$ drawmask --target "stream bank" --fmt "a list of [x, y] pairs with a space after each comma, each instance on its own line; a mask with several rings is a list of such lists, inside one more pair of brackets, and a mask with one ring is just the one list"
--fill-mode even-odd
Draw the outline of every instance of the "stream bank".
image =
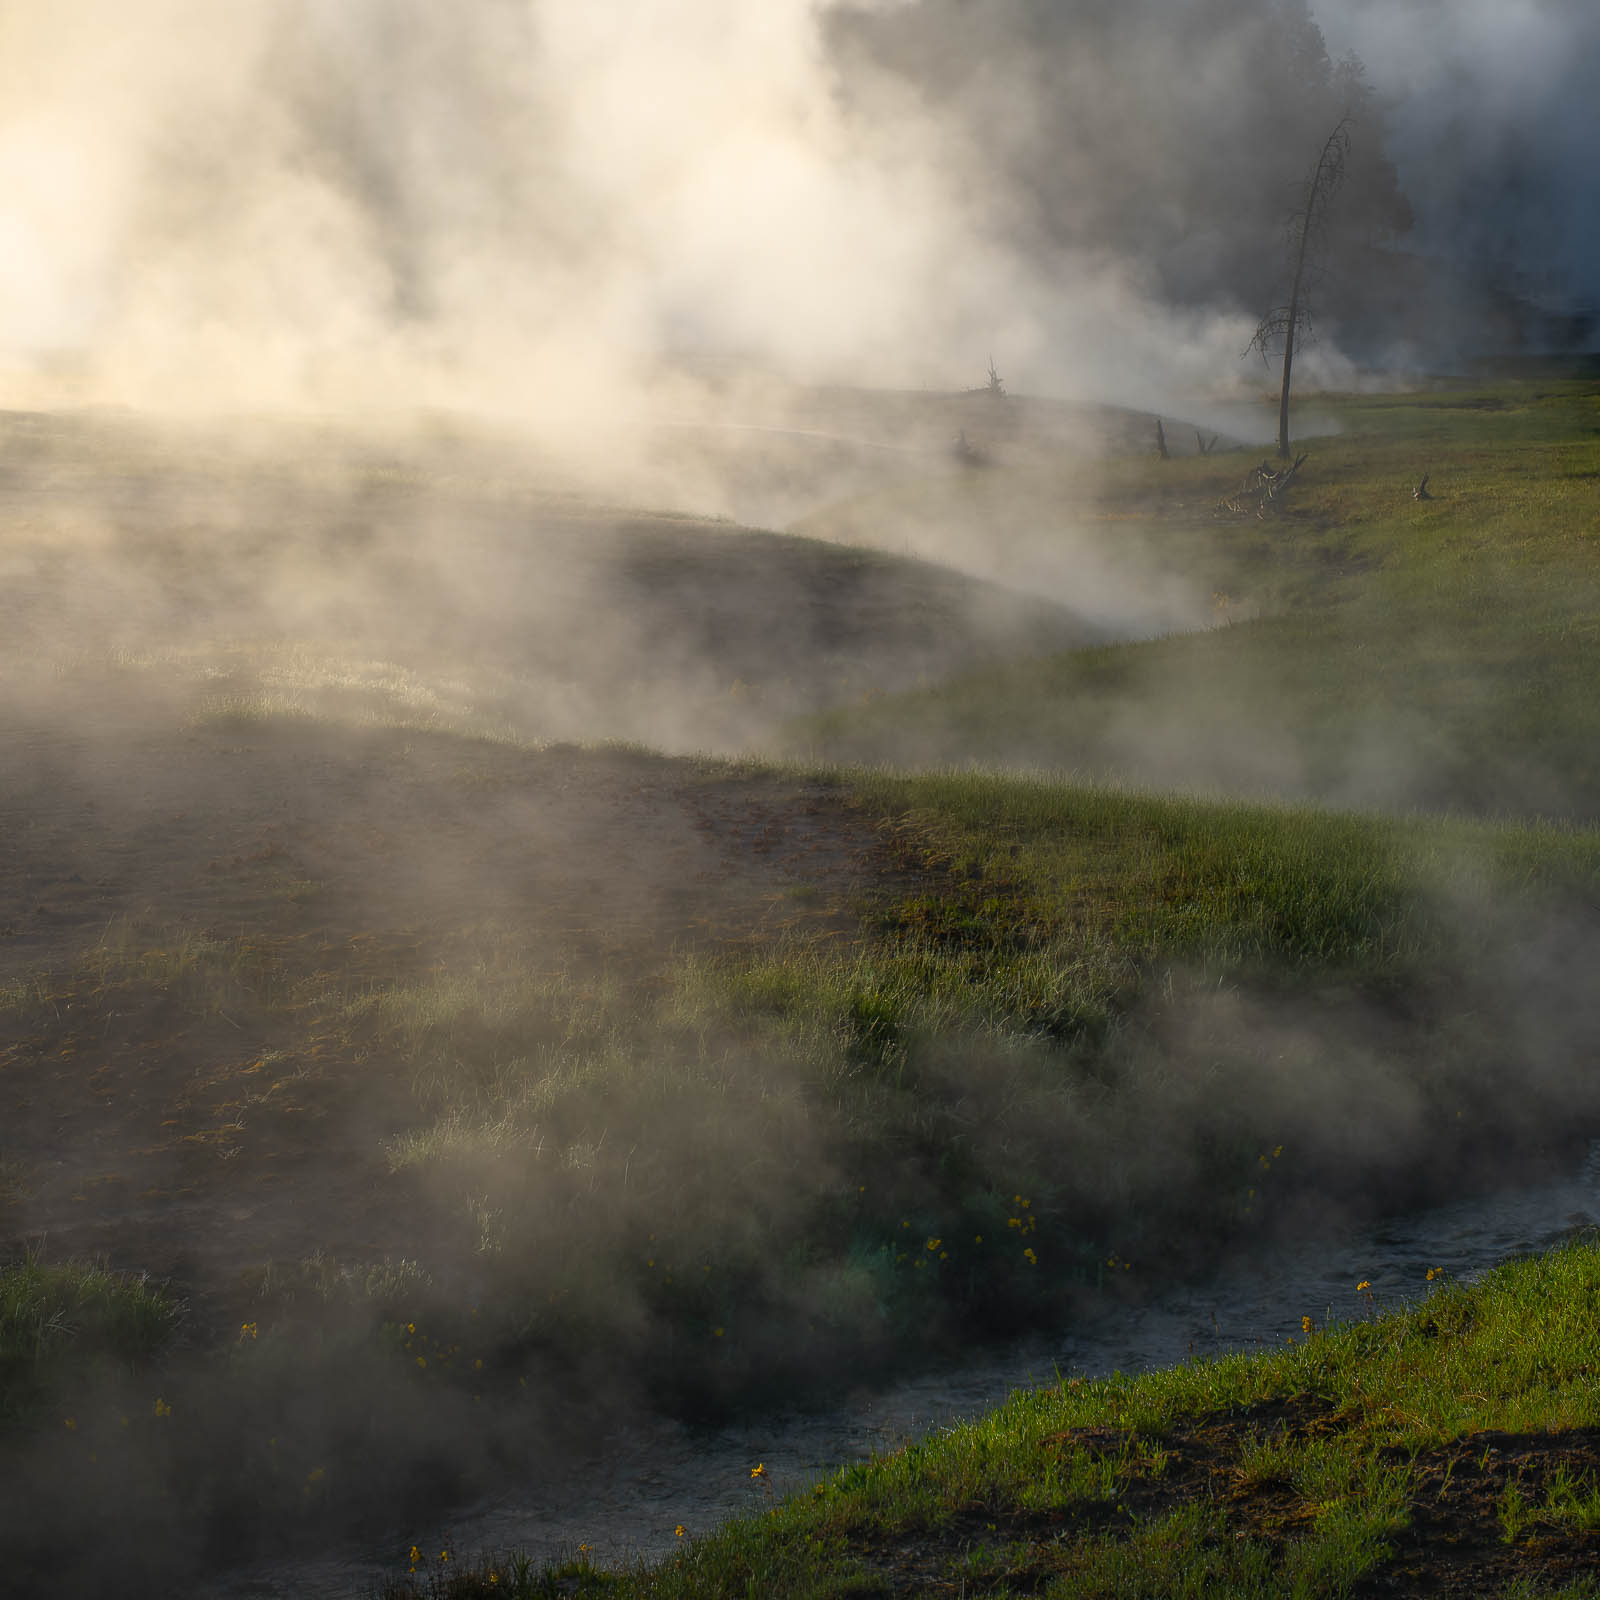
[[583, 1545], [600, 1565], [663, 1557], [677, 1545], [676, 1527], [703, 1534], [718, 1522], [766, 1507], [767, 1499], [805, 1489], [839, 1468], [892, 1451], [919, 1437], [972, 1419], [998, 1406], [1014, 1389], [1070, 1377], [1139, 1372], [1227, 1352], [1273, 1348], [1300, 1334], [1303, 1316], [1322, 1324], [1358, 1318], [1372, 1303], [1390, 1310], [1421, 1298], [1439, 1277], [1472, 1280], [1511, 1257], [1543, 1251], [1574, 1232], [1600, 1225], [1600, 1144], [1597, 1140], [1579, 1169], [1546, 1182], [1501, 1191], [1257, 1251], [1196, 1285], [1179, 1285], [1138, 1307], [1107, 1302], [1062, 1338], [1032, 1340], [954, 1371], [929, 1374], [884, 1389], [855, 1391], [831, 1409], [769, 1417], [710, 1430], [650, 1417], [603, 1433], [585, 1458], [560, 1463], [540, 1486], [514, 1485], [427, 1528], [397, 1530], [392, 1546], [353, 1546], [321, 1558], [260, 1565], [213, 1581], [206, 1592], [234, 1600], [321, 1596], [336, 1600], [365, 1600], [398, 1568], [410, 1543], [461, 1554], [519, 1548], [538, 1561], [567, 1558]]

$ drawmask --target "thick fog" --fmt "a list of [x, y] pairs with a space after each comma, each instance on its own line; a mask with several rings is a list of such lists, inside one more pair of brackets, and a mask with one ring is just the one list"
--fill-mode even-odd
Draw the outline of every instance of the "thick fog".
[[633, 380], [674, 352], [736, 352], [801, 375], [879, 384], [976, 382], [991, 351], [1018, 386], [1136, 402], [1173, 383], [1225, 379], [1281, 268], [1280, 227], [1322, 137], [1346, 110], [1356, 118], [1341, 251], [1365, 270], [1329, 304], [1329, 331], [1361, 354], [1451, 333], [1400, 244], [1476, 284], [1486, 260], [1558, 311], [1593, 300], [1595, 18], [1580, 1], [1505, 7], [1243, 0], [1052, 7], [1020, 0], [828, 6], [785, 0], [755, 8], [714, 0], [671, 9], [487, 0], [443, 11], [412, 0], [257, 0], [223, 8], [188, 0], [65, 0], [0, 7], [0, 361], [6, 394], [203, 407], [454, 405], [526, 416], [579, 431], [639, 400]]
[[790, 0], [757, 9], [717, 2], [661, 11], [488, 0], [446, 12], [409, 0], [269, 0], [223, 9], [183, 0], [129, 6], [74, 0], [48, 10], [13, 5], [0, 22], [6, 93], [0, 163], [10, 195], [0, 345], [81, 384], [87, 397], [169, 405], [461, 405], [578, 429], [635, 401], [639, 368], [679, 349], [732, 351], [775, 361], [805, 377], [845, 371], [879, 384], [970, 373], [988, 349], [1033, 337], [1029, 310], [1011, 307], [1017, 274], [1005, 247], [970, 248], [960, 194], [946, 181], [937, 119], [908, 104], [866, 124], [844, 116], [813, 7]]
[[1553, 313], [1594, 316], [1600, 301], [1600, 190], [1594, 152], [1600, 145], [1600, 98], [1594, 91], [1600, 68], [1600, 12], [1585, 0], [1414, 0], [1404, 5], [1365, 0], [1327, 0], [1317, 8], [1331, 43], [1358, 53], [1388, 107], [1389, 151], [1414, 211], [1413, 247], [1518, 289]]
[[[710, 0], [671, 11], [486, 0], [445, 13], [410, 0], [270, 0], [222, 9], [186, 0], [70, 1], [0, 11], [0, 172], [7, 189], [0, 338], [10, 366], [56, 378], [69, 396], [179, 406], [458, 404], [581, 427], [637, 397], [629, 381], [668, 353], [711, 350], [757, 356], [797, 375], [883, 384], [974, 381], [991, 350], [1024, 382], [1105, 397], [1180, 373], [1196, 381], [1226, 370], [1276, 261], [1259, 256], [1328, 123], [1357, 87], [1345, 68], [1330, 68], [1307, 18], [1234, 3], [1161, 27], [1160, 7], [1077, 14], [1070, 30], [1014, 5], [823, 10], [792, 0], [755, 9]], [[1363, 135], [1376, 227], [1402, 223], [1373, 113]], [[1263, 165], [1259, 133], [1290, 106], [1295, 137], [1276, 127]]]

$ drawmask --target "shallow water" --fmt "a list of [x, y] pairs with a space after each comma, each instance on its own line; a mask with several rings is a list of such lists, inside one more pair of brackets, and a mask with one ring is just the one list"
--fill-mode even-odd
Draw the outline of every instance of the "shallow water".
[[[1365, 1309], [1354, 1288], [1364, 1278], [1385, 1307], [1424, 1297], [1430, 1267], [1467, 1280], [1513, 1256], [1543, 1250], [1575, 1228], [1600, 1222], [1600, 1144], [1597, 1140], [1581, 1170], [1557, 1181], [1504, 1191], [1257, 1253], [1198, 1285], [1181, 1286], [1141, 1307], [1111, 1306], [1061, 1338], [1036, 1341], [946, 1373], [929, 1374], [882, 1391], [861, 1391], [830, 1411], [782, 1416], [711, 1430], [648, 1419], [597, 1437], [590, 1459], [568, 1463], [560, 1486], [520, 1495], [515, 1486], [430, 1528], [410, 1530], [425, 1548], [469, 1552], [520, 1548], [539, 1559], [570, 1556], [584, 1543], [601, 1563], [662, 1555], [676, 1545], [676, 1525], [701, 1534], [730, 1516], [755, 1509], [810, 1484], [835, 1469], [990, 1410], [1016, 1388], [1070, 1376], [1131, 1372], [1173, 1364], [1187, 1357], [1281, 1345], [1309, 1313], [1319, 1322], [1357, 1316]], [[397, 1570], [400, 1550], [350, 1550], [329, 1558], [254, 1569], [210, 1586], [218, 1596], [371, 1596], [377, 1584]], [[756, 1463], [766, 1464], [765, 1484], [749, 1476]]]

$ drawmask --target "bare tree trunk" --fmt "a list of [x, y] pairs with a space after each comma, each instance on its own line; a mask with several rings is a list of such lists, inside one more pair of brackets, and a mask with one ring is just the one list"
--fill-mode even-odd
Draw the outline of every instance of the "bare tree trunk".
[[1306, 186], [1304, 203], [1295, 220], [1297, 235], [1294, 239], [1294, 265], [1289, 303], [1272, 311], [1258, 326], [1249, 344], [1267, 354], [1269, 341], [1281, 334], [1284, 343], [1278, 426], [1278, 455], [1283, 459], [1290, 459], [1288, 416], [1295, 344], [1302, 322], [1309, 324], [1306, 290], [1307, 267], [1313, 239], [1319, 234], [1320, 211], [1325, 211], [1330, 198], [1343, 181], [1349, 147], [1348, 116], [1337, 125], [1324, 144], [1313, 173]]
[[1343, 119], [1325, 143], [1310, 184], [1300, 230], [1285, 333], [1278, 429], [1278, 454], [1283, 460], [1291, 457], [1288, 427], [1289, 400], [1296, 333], [1301, 315], [1301, 297], [1309, 243], [1312, 236], [1317, 205], [1324, 197], [1324, 188], [1332, 160], [1337, 176], [1342, 176], [1342, 142], [1346, 142], [1346, 123]]
[[1278, 456], [1284, 460], [1290, 457], [1288, 418], [1295, 331], [1294, 316], [1298, 298], [1299, 280], [1297, 276], [1294, 292], [1291, 297], [1290, 321], [1286, 332], [1281, 384], [1278, 427]]

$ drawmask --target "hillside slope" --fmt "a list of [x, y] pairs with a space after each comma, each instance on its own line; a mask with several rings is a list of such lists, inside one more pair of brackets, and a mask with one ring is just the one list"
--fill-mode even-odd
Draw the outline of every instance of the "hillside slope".
[[[1057, 528], [1068, 551], [1098, 529], [1098, 550], [1113, 529], [1131, 553], [1118, 570], [1127, 589], [1179, 575], [1214, 598], [1210, 628], [1012, 664], [862, 707], [838, 708], [791, 728], [785, 748], [814, 757], [929, 766], [972, 763], [1055, 770], [1230, 795], [1305, 798], [1341, 805], [1532, 813], [1590, 820], [1600, 814], [1600, 387], [1592, 381], [1528, 376], [1492, 384], [1440, 384], [1414, 392], [1318, 401], [1342, 431], [1302, 442], [1308, 459], [1283, 509], [1265, 519], [1224, 509], [1254, 457], [1232, 455], [1115, 462], [1090, 481], [990, 474], [965, 507], [952, 498], [940, 514], [1005, 525], [1007, 512], [1049, 505], [1049, 522], [1023, 517], [1037, 548], [1040, 527]], [[1411, 494], [1426, 473], [1429, 498]]]
[[959, 669], [1104, 638], [1104, 631], [1061, 606], [918, 559], [759, 531], [692, 515], [648, 513], [566, 491], [557, 475], [512, 450], [419, 449], [400, 441], [255, 429], [211, 436], [127, 418], [0, 415], [0, 529], [6, 582], [0, 592], [1, 658], [9, 684], [46, 702], [66, 677], [115, 661], [166, 692], [198, 683], [212, 696], [266, 695], [294, 708], [416, 720], [446, 714], [529, 737], [637, 739], [667, 749], [733, 748], [769, 730], [778, 717], [935, 681]]

